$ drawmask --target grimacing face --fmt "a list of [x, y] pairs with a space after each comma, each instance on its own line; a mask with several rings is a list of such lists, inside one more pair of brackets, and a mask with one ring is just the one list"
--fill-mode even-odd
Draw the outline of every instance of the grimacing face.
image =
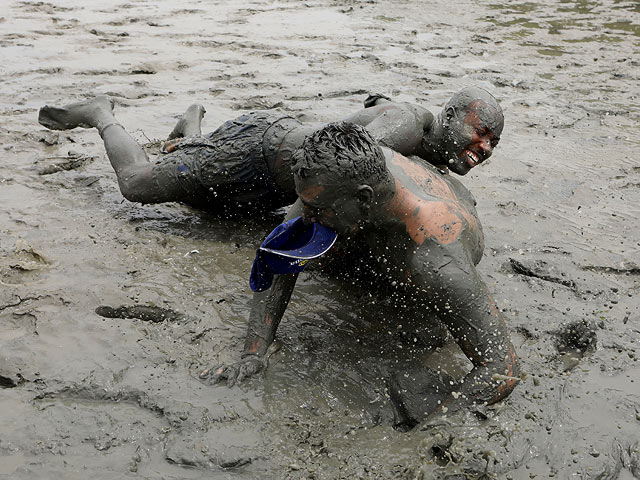
[[481, 100], [475, 100], [468, 105], [465, 110], [457, 111], [448, 122], [444, 145], [444, 151], [449, 169], [463, 176], [477, 165], [481, 163], [491, 156], [500, 139], [504, 121], [502, 113]]
[[358, 229], [358, 222], [364, 218], [358, 203], [357, 197], [348, 185], [333, 185], [328, 182], [317, 181], [316, 179], [302, 179], [295, 175], [295, 181], [297, 194], [303, 205], [303, 220], [307, 223], [317, 223], [335, 230], [342, 235], [355, 233]]

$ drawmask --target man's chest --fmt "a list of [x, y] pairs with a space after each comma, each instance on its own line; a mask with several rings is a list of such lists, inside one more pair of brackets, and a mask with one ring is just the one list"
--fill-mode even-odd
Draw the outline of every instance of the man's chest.
[[406, 281], [410, 275], [407, 249], [401, 245], [390, 245], [382, 238], [375, 238], [375, 236], [364, 236], [345, 242], [338, 241], [331, 250], [317, 260], [313, 266], [314, 270], [319, 270], [328, 275], [352, 280], [356, 280], [360, 283], [370, 284], [372, 287], [397, 284]]

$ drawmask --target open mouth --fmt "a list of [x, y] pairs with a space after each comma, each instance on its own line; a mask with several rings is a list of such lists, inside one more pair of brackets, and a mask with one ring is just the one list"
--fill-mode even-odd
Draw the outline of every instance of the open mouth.
[[466, 150], [462, 153], [465, 155], [466, 159], [466, 163], [472, 168], [476, 166], [478, 164], [482, 162], [482, 160], [475, 152], [468, 150]]

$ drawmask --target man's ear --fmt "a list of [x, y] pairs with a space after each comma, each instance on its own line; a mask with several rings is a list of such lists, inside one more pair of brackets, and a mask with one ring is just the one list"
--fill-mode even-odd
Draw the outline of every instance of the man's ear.
[[358, 186], [357, 191], [357, 197], [360, 207], [366, 210], [370, 209], [373, 202], [374, 192], [372, 187], [368, 185], [364, 184]]
[[454, 106], [450, 106], [445, 110], [444, 115], [445, 125], [448, 126], [451, 121], [456, 115], [456, 110]]

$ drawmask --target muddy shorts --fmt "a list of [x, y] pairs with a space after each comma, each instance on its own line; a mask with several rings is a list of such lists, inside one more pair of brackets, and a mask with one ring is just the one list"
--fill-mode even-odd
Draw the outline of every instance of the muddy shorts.
[[295, 192], [280, 192], [275, 185], [269, 168], [285, 135], [300, 124], [297, 120], [277, 114], [265, 112], [251, 112], [226, 122], [213, 132], [204, 136], [189, 137], [170, 144], [170, 152], [161, 156], [153, 167], [153, 181], [173, 199], [203, 208], [216, 209], [221, 207], [257, 210], [271, 210], [291, 204], [296, 199]]

